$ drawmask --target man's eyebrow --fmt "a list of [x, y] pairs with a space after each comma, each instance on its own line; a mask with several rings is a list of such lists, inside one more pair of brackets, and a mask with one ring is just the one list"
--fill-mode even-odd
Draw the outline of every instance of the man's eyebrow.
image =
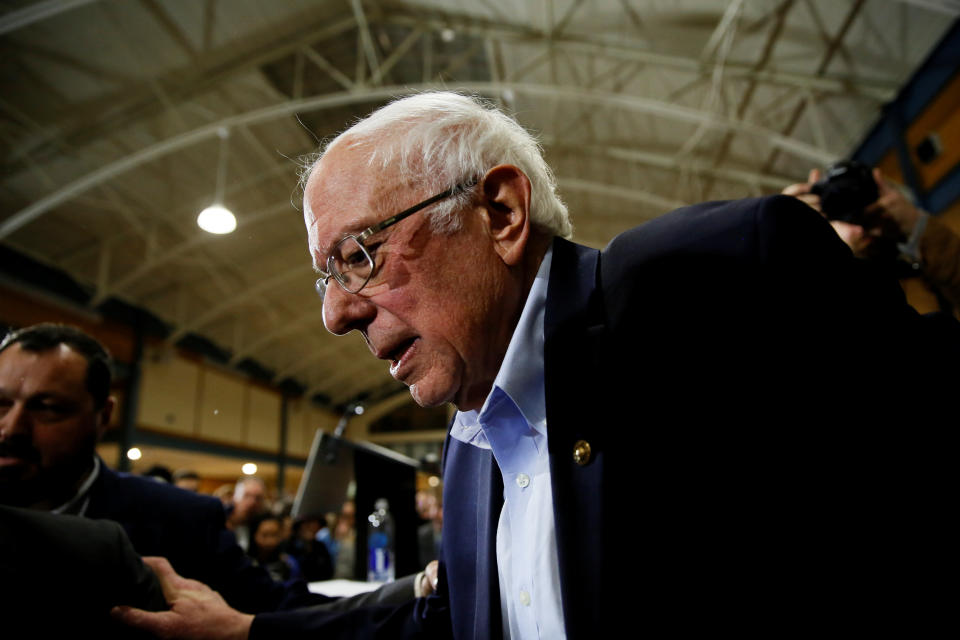
[[353, 222], [340, 231], [335, 240], [323, 246], [318, 248], [317, 252], [312, 256], [312, 267], [315, 272], [322, 275], [326, 273], [317, 262], [318, 256], [324, 256], [324, 263], [326, 258], [330, 253], [335, 245], [349, 235], [356, 235], [377, 224], [378, 221], [371, 222], [356, 218]]

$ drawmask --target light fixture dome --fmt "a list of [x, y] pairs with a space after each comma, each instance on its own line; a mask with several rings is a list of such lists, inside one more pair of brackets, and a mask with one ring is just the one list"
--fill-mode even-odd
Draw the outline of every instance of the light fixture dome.
[[233, 213], [222, 205], [214, 204], [204, 209], [199, 215], [197, 219], [197, 223], [200, 228], [212, 234], [226, 234], [230, 233], [236, 229], [236, 219]]

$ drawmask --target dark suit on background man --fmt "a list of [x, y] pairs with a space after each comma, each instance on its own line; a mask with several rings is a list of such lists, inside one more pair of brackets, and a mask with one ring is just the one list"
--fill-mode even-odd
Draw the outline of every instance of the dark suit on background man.
[[116, 623], [109, 617], [110, 608], [122, 604], [157, 611], [167, 607], [155, 575], [144, 566], [119, 525], [109, 522], [97, 522], [72, 516], [54, 514], [0, 505], [0, 624], [5, 638], [36, 637], [43, 638], [85, 635], [100, 638], [141, 637], [132, 630]]
[[[635, 626], [683, 631], [734, 630], [763, 633], [777, 629], [884, 628], [913, 618], [924, 572], [902, 560], [922, 552], [921, 541], [937, 535], [932, 512], [915, 519], [941, 490], [915, 474], [937, 451], [895, 470], [885, 465], [904, 445], [862, 419], [897, 413], [898, 405], [884, 396], [893, 385], [887, 369], [905, 354], [875, 348], [881, 338], [899, 346], [955, 338], [952, 334], [923, 335], [928, 325], [906, 306], [897, 287], [869, 279], [824, 220], [805, 206], [781, 197], [691, 206], [617, 237], [603, 252], [555, 239], [545, 319], [545, 379], [551, 472], [567, 638], [611, 637]], [[449, 616], [455, 637], [483, 639], [501, 636], [496, 537], [504, 487], [492, 453], [448, 438], [444, 458], [444, 530], [440, 595], [407, 608], [407, 616], [384, 614], [353, 625], [367, 633], [408, 633], [413, 622]], [[283, 612], [255, 617], [250, 637], [269, 637], [280, 632], [302, 637], [343, 627], [304, 612]], [[884, 400], [866, 410], [859, 402], [838, 406], [822, 381], [833, 376], [851, 393], [871, 391]], [[912, 508], [888, 488], [903, 481], [930, 494]], [[857, 344], [841, 350], [836, 335], [857, 327]], [[940, 348], [956, 355], [956, 342], [941, 342]]]
[[274, 581], [263, 568], [255, 565], [237, 544], [232, 532], [225, 528], [223, 504], [217, 499], [130, 474], [118, 473], [106, 467], [101, 460], [100, 473], [90, 490], [86, 517], [112, 520], [121, 523], [139, 555], [166, 557], [179, 574], [205, 583], [216, 589], [234, 608], [248, 613], [317, 606], [333, 611], [373, 604], [401, 603], [413, 599], [415, 576], [406, 576], [377, 591], [348, 598], [333, 598], [310, 592], [303, 581], [295, 581], [284, 584]]
[[187, 491], [146, 478], [114, 472], [101, 462], [100, 472], [89, 493], [90, 502], [85, 515], [90, 518], [112, 520], [122, 524], [134, 547], [141, 556], [165, 556], [180, 574], [210, 584], [236, 609], [252, 613], [283, 608], [325, 603], [331, 599], [308, 591], [304, 583], [296, 583], [288, 588], [273, 581], [263, 569], [254, 565], [237, 544], [231, 532], [225, 528], [223, 504], [217, 499]]

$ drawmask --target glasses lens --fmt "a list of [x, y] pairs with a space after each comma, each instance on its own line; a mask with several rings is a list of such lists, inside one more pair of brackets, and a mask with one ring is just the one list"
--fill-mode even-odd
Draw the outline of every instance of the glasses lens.
[[365, 248], [354, 236], [347, 236], [337, 244], [328, 261], [328, 269], [347, 292], [355, 293], [362, 289], [370, 277], [373, 269], [373, 261]]

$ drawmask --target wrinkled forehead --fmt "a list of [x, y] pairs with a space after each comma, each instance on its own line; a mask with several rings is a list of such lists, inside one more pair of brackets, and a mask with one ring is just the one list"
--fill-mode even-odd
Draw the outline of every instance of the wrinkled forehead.
[[420, 190], [417, 183], [408, 177], [401, 177], [400, 172], [393, 167], [377, 168], [368, 163], [368, 155], [346, 147], [340, 146], [329, 151], [313, 168], [305, 185], [303, 206], [304, 220], [308, 233], [309, 248], [315, 261], [328, 253], [331, 247], [346, 234], [358, 232], [415, 202]]

